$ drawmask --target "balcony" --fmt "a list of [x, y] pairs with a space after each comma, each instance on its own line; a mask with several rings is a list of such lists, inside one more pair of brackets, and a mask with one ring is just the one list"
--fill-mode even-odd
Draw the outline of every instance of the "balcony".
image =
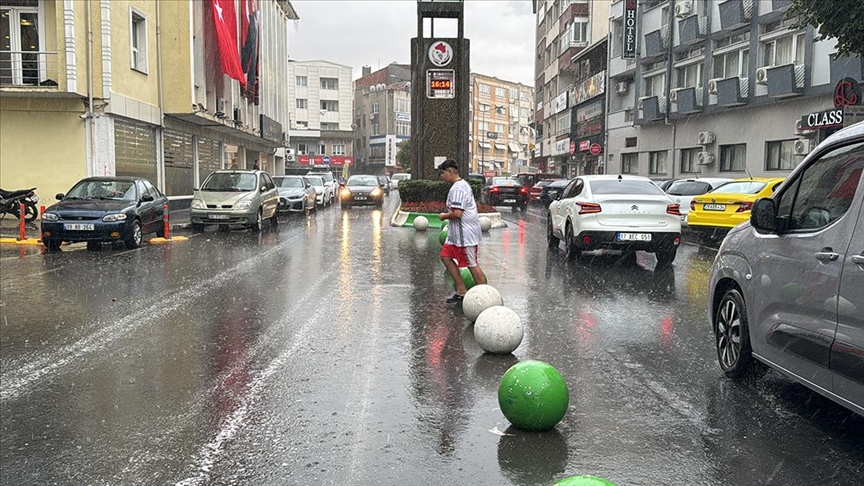
[[803, 93], [805, 82], [805, 76], [806, 70], [804, 65], [788, 64], [767, 69], [767, 74], [768, 96], [774, 98], [784, 98], [797, 96]]
[[724, 31], [730, 31], [747, 25], [752, 17], [753, 11], [753, 0], [728, 0], [718, 5], [719, 9], [721, 29]]
[[652, 96], [648, 97], [639, 98], [638, 107], [642, 114], [641, 119], [646, 122], [655, 121], [663, 119], [666, 113], [666, 98], [661, 96]]
[[572, 72], [575, 70], [575, 66], [571, 59], [587, 47], [588, 43], [584, 41], [572, 41], [564, 45], [568, 46], [563, 50], [562, 54], [558, 57], [559, 69], [560, 72]]
[[677, 108], [677, 113], [682, 114], [688, 114], [697, 113], [702, 111], [702, 97], [703, 93], [701, 87], [690, 87], [688, 88], [680, 88], [673, 91], [674, 95], [670, 94], [675, 97]]
[[705, 39], [707, 32], [707, 17], [695, 15], [679, 20], [679, 45], [688, 46], [700, 42]]
[[749, 82], [748, 78], [732, 77], [730, 78], [715, 80], [716, 85], [717, 105], [726, 107], [739, 106], [747, 103], [749, 92]]
[[45, 51], [10, 51], [2, 50], [0, 54], [0, 88], [20, 88], [24, 91], [49, 91], [54, 92], [59, 91], [59, 84], [61, 77], [58, 53]]
[[668, 46], [668, 36], [663, 36], [664, 33], [660, 28], [651, 32], [645, 34], [644, 39], [644, 51], [643, 62], [647, 61], [650, 62], [665, 54]]

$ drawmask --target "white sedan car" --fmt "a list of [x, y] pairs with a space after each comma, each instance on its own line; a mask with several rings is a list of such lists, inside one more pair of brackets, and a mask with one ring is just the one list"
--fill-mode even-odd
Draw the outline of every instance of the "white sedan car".
[[686, 226], [686, 217], [689, 212], [690, 205], [695, 196], [705, 194], [732, 180], [728, 178], [688, 178], [673, 181], [666, 189], [666, 193], [680, 206], [682, 225]]
[[583, 252], [602, 249], [619, 250], [641, 250], [654, 252], [660, 265], [672, 264], [676, 256], [681, 234], [680, 206], [648, 178], [628, 175], [588, 175], [578, 177], [570, 181], [559, 198], [549, 205], [547, 220], [547, 235], [549, 248], [557, 248], [560, 241], [564, 241], [566, 258], [571, 261]]
[[324, 206], [333, 202], [330, 196], [329, 189], [321, 176], [307, 175], [306, 178], [315, 190], [316, 196], [316, 201], [317, 205]]

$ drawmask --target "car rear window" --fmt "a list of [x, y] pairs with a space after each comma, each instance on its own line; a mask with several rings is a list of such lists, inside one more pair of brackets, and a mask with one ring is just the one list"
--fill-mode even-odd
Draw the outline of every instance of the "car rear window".
[[692, 196], [704, 194], [711, 190], [710, 184], [702, 182], [692, 181], [676, 181], [670, 185], [666, 192], [671, 195], [682, 196]]
[[663, 191], [653, 183], [649, 181], [624, 179], [618, 180], [613, 179], [611, 180], [594, 180], [589, 182], [592, 193], [596, 195], [615, 194], [650, 195], [664, 195]]
[[767, 184], [766, 182], [756, 181], [741, 181], [739, 182], [731, 182], [723, 185], [711, 191], [711, 193], [720, 194], [756, 194], [762, 190]]

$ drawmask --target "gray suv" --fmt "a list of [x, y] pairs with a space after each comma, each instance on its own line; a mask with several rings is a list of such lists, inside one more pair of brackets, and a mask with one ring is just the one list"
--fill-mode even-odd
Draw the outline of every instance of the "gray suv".
[[729, 377], [736, 378], [770, 367], [864, 416], [864, 209], [864, 180], [864, 123], [859, 123], [830, 136], [808, 155], [771, 197], [756, 200], [751, 212], [751, 219], [730, 231], [722, 243], [711, 269], [709, 296], [710, 321], [713, 330], [720, 367]]

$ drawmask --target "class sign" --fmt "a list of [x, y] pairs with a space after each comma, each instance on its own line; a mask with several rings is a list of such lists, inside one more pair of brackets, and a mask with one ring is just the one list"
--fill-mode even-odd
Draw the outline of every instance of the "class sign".
[[844, 111], [841, 107], [840, 109], [833, 109], [810, 114], [802, 117], [801, 122], [801, 129], [816, 129], [838, 127], [842, 127], [844, 122]]

